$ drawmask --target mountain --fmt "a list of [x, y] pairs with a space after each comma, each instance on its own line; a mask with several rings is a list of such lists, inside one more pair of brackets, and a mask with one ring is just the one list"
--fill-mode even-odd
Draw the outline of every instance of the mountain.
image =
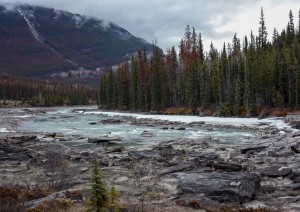
[[114, 65], [126, 60], [140, 48], [145, 48], [151, 52], [153, 45], [140, 38], [135, 37], [130, 33], [116, 24], [77, 14], [48, 8], [24, 5], [8, 6], [0, 5], [0, 73], [7, 73], [12, 75], [31, 76], [43, 77], [62, 72], [67, 72], [71, 70], [96, 70], [96, 68]]

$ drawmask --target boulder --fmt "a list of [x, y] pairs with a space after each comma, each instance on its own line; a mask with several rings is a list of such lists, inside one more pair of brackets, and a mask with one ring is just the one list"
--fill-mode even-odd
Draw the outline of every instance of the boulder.
[[104, 143], [108, 143], [117, 141], [118, 142], [123, 140], [119, 137], [117, 136], [100, 136], [102, 137], [94, 138], [88, 138], [88, 142], [91, 143], [98, 143], [96, 144]]
[[172, 146], [168, 145], [169, 146], [164, 146], [160, 147], [160, 146], [153, 148], [153, 150], [158, 150], [161, 156], [164, 157], [173, 157], [173, 156], [178, 155], [183, 152], [181, 151], [179, 151], [173, 148]]
[[232, 172], [236, 171], [240, 171], [242, 170], [242, 166], [238, 164], [229, 163], [225, 162], [216, 162], [218, 163], [214, 163], [212, 166], [213, 168], [225, 171]]
[[294, 121], [290, 122], [290, 125], [293, 127], [291, 128], [300, 129], [300, 121]]
[[269, 167], [268, 167], [262, 170], [261, 173], [262, 176], [275, 177], [284, 177], [290, 175], [292, 173], [292, 169], [280, 166], [271, 166]]
[[143, 131], [143, 133], [141, 133], [141, 137], [154, 137], [157, 135], [155, 133], [147, 131]]
[[298, 144], [291, 146], [291, 150], [296, 153], [299, 154], [300, 152], [300, 143], [296, 143]]
[[248, 151], [255, 152], [260, 152], [266, 149], [268, 147], [266, 146], [258, 146], [254, 147], [250, 147], [244, 148], [240, 150], [242, 154], [246, 154]]
[[178, 187], [181, 191], [181, 195], [201, 195], [206, 197], [212, 200], [217, 201], [222, 203], [237, 202], [245, 203], [253, 199], [260, 186], [260, 182], [261, 178], [257, 174], [251, 173], [229, 172], [231, 173], [211, 173], [192, 172], [188, 173], [176, 173], [166, 175], [172, 178], [177, 178], [179, 182]]
[[122, 120], [116, 119], [107, 119], [100, 121], [100, 123], [105, 124], [118, 124], [122, 123]]
[[212, 165], [216, 162], [221, 161], [221, 160], [218, 155], [217, 155], [213, 153], [202, 153], [202, 154], [197, 156], [194, 160], [194, 162], [196, 165], [212, 167]]

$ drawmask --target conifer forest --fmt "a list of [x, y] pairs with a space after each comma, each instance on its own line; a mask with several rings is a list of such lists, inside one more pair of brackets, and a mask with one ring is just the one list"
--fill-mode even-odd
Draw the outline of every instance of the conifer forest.
[[240, 38], [233, 34], [232, 43], [225, 43], [221, 50], [216, 49], [212, 42], [208, 52], [204, 51], [202, 37], [193, 27], [187, 26], [184, 35], [179, 44], [178, 53], [173, 46], [165, 55], [157, 45], [153, 50], [151, 58], [147, 57], [146, 50], [138, 50], [137, 55], [132, 56], [131, 62], [121, 63], [116, 71], [111, 69], [102, 73], [100, 81], [99, 103], [101, 108], [112, 109], [119, 109], [135, 111], [148, 111], [159, 112], [167, 108], [178, 107], [189, 108], [190, 114], [198, 114], [200, 108], [212, 108], [221, 116], [244, 115], [255, 115], [264, 108], [272, 108], [294, 110], [299, 109], [300, 104], [300, 11], [298, 23], [295, 24], [294, 16], [291, 10], [288, 15], [290, 20], [282, 31], [272, 30], [272, 40], [268, 40], [268, 33], [266, 27], [263, 9], [261, 11], [258, 33], [251, 31], [251, 35]]

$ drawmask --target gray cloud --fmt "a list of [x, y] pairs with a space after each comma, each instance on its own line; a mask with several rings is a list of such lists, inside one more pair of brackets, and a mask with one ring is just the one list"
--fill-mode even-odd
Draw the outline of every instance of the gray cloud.
[[[112, 0], [110, 1], [100, 0], [21, 0], [17, 1], [13, 0], [0, 0], [0, 3], [25, 3], [56, 8], [99, 18], [107, 21], [111, 21], [123, 27], [136, 36], [144, 38], [151, 43], [155, 38], [163, 49], [169, 48], [173, 46], [177, 47], [179, 40], [183, 35], [186, 25], [194, 26], [198, 32], [201, 32], [204, 38], [216, 41], [223, 41], [227, 40], [234, 35], [234, 31], [219, 32], [215, 30], [229, 22], [233, 22], [238, 18], [239, 14], [244, 13], [251, 9], [255, 8], [259, 10], [261, 2], [269, 1], [271, 6], [282, 3], [286, 4], [290, 2], [297, 2], [297, 0], [246, 0], [242, 1], [238, 0], [165, 0], [154, 0], [150, 1], [132, 0], [127, 1], [121, 0]], [[258, 20], [260, 17], [253, 17]]]

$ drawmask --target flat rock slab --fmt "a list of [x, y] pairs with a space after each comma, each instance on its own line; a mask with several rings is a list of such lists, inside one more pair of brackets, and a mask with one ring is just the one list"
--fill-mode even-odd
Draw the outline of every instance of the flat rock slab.
[[252, 173], [242, 173], [238, 172], [222, 173], [212, 173], [190, 172], [184, 173], [175, 173], [166, 175], [164, 176], [173, 182], [177, 180], [178, 184], [178, 188], [181, 192], [180, 191], [180, 196], [191, 195], [201, 195], [206, 197], [212, 200], [217, 201], [221, 203], [238, 202], [244, 203], [249, 201], [253, 199], [260, 186], [260, 181], [261, 179], [259, 175]]
[[292, 173], [292, 169], [280, 166], [271, 166], [266, 168], [261, 171], [261, 175], [271, 177], [284, 177], [290, 175]]
[[242, 154], [245, 154], [249, 151], [255, 152], [259, 152], [266, 149], [268, 147], [264, 146], [258, 146], [254, 147], [250, 147], [244, 148], [240, 150]]
[[243, 167], [241, 165], [237, 164], [222, 162], [217, 162], [219, 163], [214, 163], [212, 166], [213, 168], [225, 171], [232, 172], [237, 171], [241, 171]]
[[123, 141], [122, 140], [121, 138], [116, 136], [114, 137], [104, 136], [100, 136], [102, 137], [94, 138], [88, 138], [88, 142], [91, 143], [98, 143], [96, 144], [102, 143], [117, 142]]
[[100, 121], [100, 123], [105, 124], [119, 124], [123, 122], [122, 120], [116, 119], [107, 119]]
[[167, 168], [163, 169], [160, 173], [160, 175], [163, 175], [172, 173], [186, 171], [184, 170], [190, 169], [192, 168], [191, 164], [187, 163], [183, 163]]

